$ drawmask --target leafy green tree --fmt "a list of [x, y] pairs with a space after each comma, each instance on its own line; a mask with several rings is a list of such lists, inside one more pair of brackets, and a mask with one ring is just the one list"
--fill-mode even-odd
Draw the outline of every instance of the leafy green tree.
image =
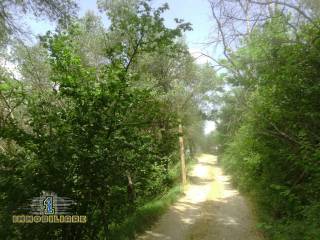
[[19, 24], [17, 20], [17, 16], [24, 14], [30, 13], [37, 17], [41, 17], [45, 16], [52, 20], [59, 20], [63, 23], [66, 24], [69, 19], [71, 15], [75, 14], [77, 6], [73, 0], [62, 1], [60, 0], [55, 0], [43, 1], [35, 0], [19, 1], [3, 0], [0, 4], [0, 44], [5, 43], [8, 39], [10, 34], [25, 34], [25, 29]]
[[317, 220], [319, 209], [319, 196], [320, 190], [317, 183], [319, 179], [319, 137], [316, 131], [319, 127], [316, 120], [320, 113], [318, 103], [319, 89], [318, 77], [319, 63], [317, 59], [319, 52], [318, 29], [311, 25], [303, 25], [296, 34], [292, 34], [287, 24], [288, 17], [280, 14], [271, 20], [265, 23], [263, 27], [257, 29], [245, 40], [243, 45], [233, 57], [238, 71], [242, 72], [242, 77], [229, 75], [226, 79], [233, 87], [229, 94], [225, 98], [224, 104], [219, 114], [218, 135], [221, 156], [226, 169], [232, 173], [236, 184], [243, 190], [248, 191], [261, 208], [264, 224], [261, 225], [269, 235], [271, 239], [315, 239], [319, 234], [319, 224]]
[[[15, 116], [1, 118], [0, 139], [5, 142], [6, 148], [1, 149], [0, 206], [1, 225], [0, 236], [4, 239], [60, 239], [101, 239], [110, 238], [112, 231], [139, 206], [158, 195], [169, 187], [168, 174], [168, 162], [172, 162], [177, 148], [177, 112], [170, 107], [170, 101], [163, 101], [164, 94], [147, 86], [139, 86], [138, 82], [143, 82], [139, 61], [144, 56], [160, 53], [167, 53], [171, 50], [176, 53], [181, 45], [176, 40], [184, 31], [190, 29], [189, 24], [179, 22], [176, 29], [165, 28], [161, 14], [167, 9], [166, 5], [155, 10], [149, 6], [147, 1], [135, 2], [130, 9], [111, 8], [106, 11], [111, 21], [110, 30], [104, 30], [97, 18], [89, 14], [84, 19], [76, 20], [66, 28], [62, 24], [55, 33], [49, 33], [41, 39], [41, 44], [31, 48], [17, 47], [23, 81], [16, 87], [7, 87], [8, 83], [1, 82], [1, 94], [15, 95], [9, 104], [20, 103]], [[75, 210], [78, 214], [88, 215], [89, 223], [85, 225], [31, 225], [27, 226], [10, 224], [11, 213], [19, 213], [18, 208], [26, 204], [25, 200], [39, 195], [43, 191], [53, 191], [62, 196], [68, 196], [78, 203]], [[98, 48], [84, 48], [84, 39], [91, 39], [90, 34], [98, 37], [91, 43]], [[160, 82], [163, 75], [154, 75], [154, 81]], [[172, 62], [178, 55], [174, 54], [166, 57]], [[4, 113], [9, 116], [12, 110], [8, 109]], [[134, 193], [129, 188], [134, 184]], [[13, 82], [9, 77], [8, 82]]]

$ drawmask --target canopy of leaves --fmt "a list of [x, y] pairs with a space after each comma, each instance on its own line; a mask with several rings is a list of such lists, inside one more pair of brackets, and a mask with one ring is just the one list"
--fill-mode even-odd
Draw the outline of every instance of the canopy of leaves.
[[[180, 39], [184, 31], [191, 30], [190, 24], [179, 20], [175, 29], [166, 28], [161, 14], [169, 7], [165, 5], [157, 9], [150, 8], [148, 1], [108, 1], [100, 7], [107, 15], [111, 21], [110, 29], [105, 29], [100, 19], [90, 12], [81, 19], [74, 20], [66, 27], [62, 23], [54, 33], [48, 32], [37, 45], [30, 47], [19, 44], [14, 45], [15, 56], [21, 76], [18, 80], [4, 70], [0, 83], [1, 102], [0, 129], [0, 239], [50, 239], [108, 239], [117, 227], [140, 206], [164, 192], [171, 187], [174, 180], [170, 170], [178, 162], [178, 121], [185, 125], [188, 151], [193, 154], [198, 146], [196, 142], [201, 136], [203, 122], [200, 104], [214, 84], [216, 77], [214, 73], [208, 66], [200, 67], [195, 64], [186, 46]], [[86, 215], [90, 220], [87, 224], [73, 225], [11, 225], [11, 214], [24, 212], [19, 207], [26, 205], [26, 200], [39, 195], [43, 191], [53, 191], [59, 195], [72, 198], [77, 204], [74, 209], [76, 213]], [[129, 180], [133, 182], [134, 190], [130, 189]]]
[[319, 234], [319, 208], [320, 190], [319, 186], [320, 176], [319, 157], [320, 137], [318, 133], [320, 112], [319, 103], [320, 90], [319, 77], [320, 62], [318, 57], [320, 53], [319, 28], [311, 24], [303, 24], [295, 34], [288, 27], [288, 16], [279, 13], [261, 27], [252, 32], [233, 56], [233, 62], [241, 75], [230, 74], [225, 78], [232, 87], [226, 96], [222, 108], [218, 115], [218, 132], [215, 138], [219, 145], [220, 156], [227, 170], [233, 174], [235, 183], [242, 189], [250, 193], [258, 203], [263, 216], [261, 226], [269, 235], [270, 239], [316, 239]]

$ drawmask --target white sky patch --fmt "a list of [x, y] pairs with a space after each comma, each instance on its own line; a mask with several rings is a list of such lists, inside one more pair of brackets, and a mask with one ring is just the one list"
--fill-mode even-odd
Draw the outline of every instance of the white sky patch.
[[205, 135], [206, 135], [210, 133], [216, 129], [216, 125], [215, 122], [211, 121], [205, 121], [204, 131]]
[[18, 80], [22, 78], [22, 75], [20, 73], [16, 64], [12, 62], [0, 57], [0, 66], [2, 66], [4, 68], [10, 73], [17, 79], [18, 79]]
[[198, 49], [193, 48], [189, 49], [190, 54], [195, 58], [196, 62], [196, 63], [201, 64], [205, 64], [209, 62], [211, 62], [210, 58], [203, 55], [200, 53], [202, 52], [201, 49]]

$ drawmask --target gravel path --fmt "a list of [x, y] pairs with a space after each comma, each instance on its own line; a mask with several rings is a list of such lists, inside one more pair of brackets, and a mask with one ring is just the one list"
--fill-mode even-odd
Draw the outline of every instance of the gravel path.
[[186, 187], [185, 195], [168, 210], [151, 229], [136, 239], [141, 240], [234, 240], [260, 240], [262, 239], [255, 230], [255, 222], [251, 212], [245, 199], [231, 186], [229, 176], [224, 175], [221, 169], [217, 164], [215, 155], [202, 154], [198, 159], [198, 163], [194, 167], [192, 171], [189, 175], [190, 184]]

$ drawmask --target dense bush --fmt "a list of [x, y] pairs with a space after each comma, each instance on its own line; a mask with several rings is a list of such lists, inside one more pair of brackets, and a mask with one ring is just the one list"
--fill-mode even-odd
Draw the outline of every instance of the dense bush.
[[[59, 25], [56, 32], [42, 36], [39, 44], [29, 47], [17, 43], [14, 48], [19, 64], [21, 80], [7, 73], [7, 69], [1, 69], [0, 89], [1, 93], [0, 140], [0, 239], [105, 239], [114, 235], [114, 231], [128, 219], [132, 219], [136, 215], [135, 211], [148, 202], [168, 190], [172, 185], [176, 177], [170, 170], [178, 161], [178, 120], [182, 121], [186, 128], [201, 125], [200, 111], [194, 96], [199, 97], [199, 92], [193, 91], [188, 82], [197, 78], [198, 70], [184, 43], [178, 40], [182, 32], [190, 29], [190, 25], [178, 19], [176, 29], [166, 28], [161, 14], [169, 7], [165, 5], [157, 9], [152, 9], [147, 1], [108, 1], [107, 5], [101, 4], [100, 9], [106, 12], [111, 22], [109, 29], [105, 29], [99, 19], [90, 13], [83, 18], [73, 20], [66, 25]], [[75, 210], [77, 214], [88, 215], [88, 224], [29, 224], [25, 225], [12, 224], [11, 215], [21, 213], [20, 207], [25, 206], [31, 198], [39, 196], [42, 191], [53, 191], [59, 196], [68, 197], [77, 202]], [[191, 146], [192, 136], [188, 134], [187, 149]]]
[[219, 116], [221, 121], [218, 127], [218, 136], [220, 147], [220, 156], [226, 169], [232, 173], [234, 181], [241, 189], [249, 193], [258, 204], [262, 217], [263, 223], [259, 225], [268, 233], [271, 239], [317, 239], [320, 235], [320, 204], [320, 190], [319, 186], [320, 176], [319, 160], [320, 146], [319, 124], [320, 110], [319, 100], [320, 92], [320, 56], [319, 25], [303, 25], [295, 35], [287, 27], [287, 17], [280, 14], [253, 32], [246, 40], [243, 47], [239, 49], [235, 61], [239, 70], [243, 73], [242, 77], [229, 75], [228, 82], [233, 85], [233, 89], [229, 92]]

